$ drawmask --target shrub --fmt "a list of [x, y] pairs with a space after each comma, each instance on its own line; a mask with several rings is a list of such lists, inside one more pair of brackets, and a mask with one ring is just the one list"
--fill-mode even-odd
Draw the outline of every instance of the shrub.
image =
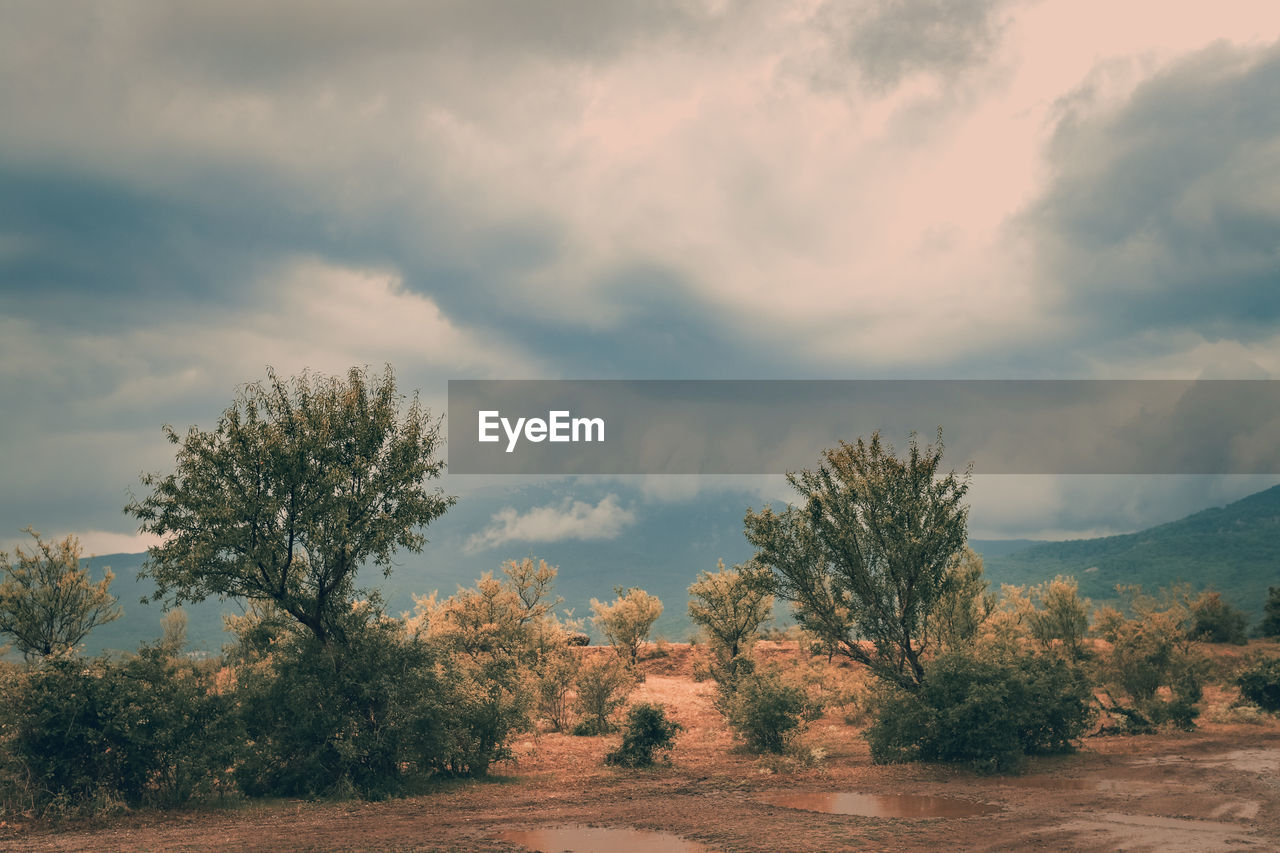
[[581, 666], [578, 656], [568, 644], [550, 652], [542, 662], [538, 678], [538, 712], [541, 718], [546, 720], [556, 732], [568, 728], [571, 706], [569, 696], [576, 682]]
[[873, 759], [879, 763], [916, 760], [965, 764], [981, 772], [1004, 772], [1018, 768], [1026, 754], [1067, 751], [1085, 731], [1091, 718], [1090, 687], [1080, 670], [1066, 661], [1050, 657], [1025, 656], [1007, 660], [981, 659], [967, 652], [952, 652], [930, 663], [923, 683], [914, 691], [895, 686], [884, 685], [875, 702], [873, 723], [867, 733]]
[[654, 762], [654, 752], [658, 750], [670, 751], [674, 746], [675, 735], [683, 729], [680, 724], [667, 719], [664, 706], [656, 703], [640, 703], [630, 707], [620, 747], [606, 755], [606, 764], [630, 767], [651, 766]]
[[594, 614], [592, 621], [605, 635], [621, 657], [631, 666], [636, 665], [640, 646], [646, 639], [653, 624], [662, 613], [663, 605], [658, 598], [641, 589], [634, 588], [624, 591], [619, 587], [614, 590], [618, 597], [611, 604], [605, 604], [593, 598], [590, 603]]
[[[1142, 733], [1166, 722], [1184, 729], [1193, 728], [1207, 661], [1195, 649], [1193, 608], [1188, 589], [1184, 586], [1165, 591], [1158, 597], [1144, 595], [1138, 587], [1119, 587], [1133, 614], [1130, 618], [1114, 608], [1101, 608], [1095, 614], [1095, 628], [1111, 645], [1099, 662], [1099, 672], [1114, 710], [1125, 719], [1125, 730]], [[1167, 688], [1170, 698], [1165, 699], [1161, 688]]]
[[1079, 598], [1077, 581], [1072, 577], [1059, 575], [1050, 581], [1033, 588], [1030, 593], [1033, 608], [1028, 618], [1030, 634], [1044, 650], [1060, 650], [1073, 660], [1081, 660], [1085, 655], [1084, 643], [1089, 623], [1090, 600]]
[[1237, 683], [1240, 688], [1242, 697], [1269, 712], [1280, 712], [1280, 658], [1271, 658], [1258, 661], [1239, 675]]
[[606, 734], [615, 730], [610, 717], [624, 703], [634, 684], [632, 675], [616, 660], [600, 660], [582, 667], [577, 679], [577, 696], [575, 708], [582, 718], [573, 730], [573, 734], [583, 736]]
[[988, 583], [983, 574], [983, 558], [966, 545], [945, 572], [942, 591], [927, 627], [927, 641], [935, 642], [938, 649], [947, 650], [970, 645], [993, 612], [995, 605], [995, 596], [988, 591]]
[[480, 768], [488, 764], [459, 762], [459, 755], [478, 750], [465, 722], [475, 715], [459, 677], [437, 676], [436, 657], [421, 639], [405, 635], [399, 624], [387, 620], [348, 629], [346, 646], [326, 645], [295, 629], [279, 641], [266, 659], [237, 668], [241, 719], [250, 741], [244, 761], [236, 768], [236, 779], [248, 795], [312, 795], [352, 789], [364, 796], [383, 796], [428, 773], [460, 764]]
[[28, 661], [72, 652], [95, 627], [117, 619], [122, 612], [108, 590], [114, 576], [109, 569], [104, 569], [102, 580], [95, 584], [91, 582], [88, 570], [80, 566], [81, 547], [77, 538], [68, 536], [60, 542], [46, 542], [29, 526], [25, 531], [36, 541], [30, 553], [17, 546], [12, 564], [6, 553], [0, 551], [0, 635], [7, 635]]
[[1257, 629], [1260, 636], [1267, 637], [1280, 637], [1280, 587], [1269, 587], [1267, 600], [1264, 605], [1264, 617]]
[[785, 684], [776, 668], [740, 675], [735, 681], [732, 691], [722, 694], [722, 708], [731, 726], [743, 739], [747, 747], [754, 752], [782, 753], [789, 740], [799, 729], [810, 708], [805, 691], [801, 687]]
[[707, 632], [713, 651], [722, 662], [731, 660], [749, 651], [757, 636], [759, 628], [771, 616], [773, 600], [762, 585], [740, 565], [728, 570], [720, 560], [716, 574], [703, 571], [689, 589], [691, 597], [688, 607], [690, 619]]
[[[508, 744], [514, 733], [532, 728], [533, 714], [542, 696], [543, 679], [566, 659], [565, 631], [549, 612], [556, 602], [550, 598], [556, 569], [533, 557], [504, 563], [502, 580], [485, 573], [472, 588], [462, 589], [442, 603], [433, 596], [417, 599], [417, 613], [409, 622], [410, 631], [424, 636], [440, 659], [440, 683], [446, 716], [446, 750], [439, 768], [451, 774], [484, 775], [492, 762], [512, 757]], [[551, 673], [553, 681], [568, 678], [564, 673]], [[552, 693], [560, 687], [547, 687]]]
[[1205, 590], [1192, 606], [1192, 615], [1194, 619], [1193, 636], [1197, 639], [1212, 643], [1228, 643], [1236, 645], [1247, 645], [1247, 636], [1248, 618], [1245, 613], [1224, 600], [1220, 593]]
[[8, 785], [6, 811], [16, 807], [38, 814], [87, 812], [104, 803], [171, 805], [185, 802], [197, 795], [227, 788], [226, 770], [233, 762], [238, 736], [228, 698], [215, 691], [210, 669], [164, 655], [159, 647], [144, 647], [139, 654], [117, 662], [102, 658], [89, 661], [53, 660], [38, 668], [10, 676], [4, 684], [2, 735]]

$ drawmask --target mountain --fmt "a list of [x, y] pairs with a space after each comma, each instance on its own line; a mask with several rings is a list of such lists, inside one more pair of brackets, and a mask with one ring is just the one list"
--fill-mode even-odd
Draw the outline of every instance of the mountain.
[[[467, 497], [427, 529], [430, 541], [421, 554], [400, 554], [388, 578], [373, 570], [363, 573], [363, 586], [380, 588], [392, 614], [413, 609], [413, 595], [438, 590], [443, 596], [471, 583], [485, 571], [498, 571], [504, 560], [534, 555], [559, 568], [555, 592], [564, 599], [558, 610], [572, 609], [576, 616], [590, 616], [590, 599], [611, 600], [615, 586], [639, 586], [658, 596], [666, 607], [653, 632], [672, 640], [686, 639], [692, 627], [687, 615], [687, 588], [701, 570], [714, 570], [718, 558], [730, 565], [747, 560], [753, 551], [741, 533], [746, 501], [739, 495], [703, 495], [683, 500], [652, 501], [615, 483], [540, 484]], [[1082, 593], [1098, 601], [1114, 598], [1116, 583], [1138, 583], [1151, 590], [1183, 580], [1198, 588], [1212, 586], [1254, 617], [1260, 616], [1268, 585], [1280, 584], [1280, 490], [1280, 485], [1230, 504], [1132, 534], [1074, 541], [976, 540], [970, 544], [982, 554], [991, 585], [1038, 583], [1062, 573], [1077, 577]], [[632, 515], [632, 521], [613, 538], [543, 542], [476, 540], [508, 507], [559, 506], [575, 501], [596, 502], [613, 492]], [[112, 587], [126, 613], [122, 619], [97, 629], [88, 639], [86, 651], [129, 650], [160, 635], [161, 605], [138, 603], [155, 588], [135, 576], [146, 555], [116, 554], [91, 560], [94, 577], [103, 565], [111, 566], [117, 576]], [[237, 603], [212, 600], [186, 607], [191, 648], [215, 652], [228, 640], [222, 629], [222, 614], [240, 612]]]
[[1036, 543], [1022, 548], [983, 549], [977, 542], [974, 549], [983, 553], [986, 572], [993, 585], [1037, 583], [1060, 574], [1076, 577], [1082, 593], [1097, 601], [1116, 598], [1116, 584], [1139, 584], [1149, 591], [1183, 581], [1198, 589], [1210, 586], [1223, 594], [1227, 600], [1254, 616], [1260, 616], [1269, 586], [1280, 584], [1280, 485], [1222, 507], [1207, 509], [1182, 519], [1129, 534], [1081, 540]]

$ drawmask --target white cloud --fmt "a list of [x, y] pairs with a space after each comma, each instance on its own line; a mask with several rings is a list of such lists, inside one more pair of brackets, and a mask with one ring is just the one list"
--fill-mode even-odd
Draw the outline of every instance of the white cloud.
[[617, 495], [610, 493], [595, 505], [566, 498], [561, 504], [531, 508], [522, 514], [513, 507], [504, 508], [492, 516], [490, 525], [468, 540], [467, 550], [478, 550], [495, 547], [512, 541], [533, 542], [549, 542], [573, 539], [580, 540], [606, 540], [615, 538], [636, 520], [635, 512], [619, 506]]
[[[130, 534], [99, 530], [88, 530], [74, 533], [79, 541], [82, 556], [91, 559], [100, 555], [125, 553], [127, 554], [140, 553], [161, 543], [161, 537], [150, 534]], [[28, 536], [0, 540], [0, 550], [12, 553], [15, 548], [20, 548], [29, 553], [35, 541]], [[47, 542], [61, 541], [67, 535], [65, 532], [51, 535], [41, 529], [41, 538]], [[101, 568], [99, 560], [94, 559], [92, 564], [95, 569]]]

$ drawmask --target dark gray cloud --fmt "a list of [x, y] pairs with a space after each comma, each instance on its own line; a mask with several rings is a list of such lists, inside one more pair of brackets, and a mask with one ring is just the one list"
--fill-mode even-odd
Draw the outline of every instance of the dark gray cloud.
[[[928, 334], [884, 334], [885, 325], [937, 300], [931, 271], [920, 272], [912, 215], [931, 156], [986, 84], [980, 79], [926, 128], [888, 91], [915, 74], [971, 81], [999, 47], [1013, 6], [1001, 1], [828, 3], [812, 18], [812, 4], [453, 0], [433, 2], [124, 2], [76, 9], [18, 0], [0, 8], [0, 424], [0, 527], [124, 529], [118, 509], [137, 472], [172, 462], [158, 424], [211, 423], [239, 383], [259, 378], [265, 365], [395, 361], [404, 384], [438, 400], [448, 376], [722, 378], [1088, 375], [1092, 367], [1070, 340], [1063, 357], [1032, 330], [1012, 341], [1008, 325], [948, 325]], [[1262, 251], [1274, 224], [1268, 152], [1276, 111], [1266, 61], [1209, 55], [1142, 88], [1127, 109], [1102, 115], [1081, 108], [1062, 123], [1053, 152], [1059, 179], [1028, 221], [1055, 281], [1065, 282], [1080, 318], [1106, 319], [1132, 303], [1154, 317], [1274, 327], [1274, 307], [1256, 284], [1275, 272]], [[1136, 227], [1132, 213], [1197, 198], [1203, 185], [1214, 204], [1204, 229], [1171, 213]], [[795, 80], [811, 59], [859, 94], [847, 100]], [[1145, 267], [1119, 250], [1150, 231], [1172, 259]], [[1224, 276], [1222, 296], [1202, 296], [1191, 282], [1195, 270]], [[1120, 320], [1080, 333], [1080, 340], [1128, 340]], [[1172, 171], [1188, 188], [1170, 196], [1161, 176]], [[883, 137], [863, 113], [887, 110]], [[1134, 343], [1135, 365], [1162, 344]], [[876, 230], [883, 217], [904, 219], [903, 228]], [[331, 277], [311, 292], [298, 276]], [[1230, 99], [1254, 103], [1253, 112], [1229, 110]], [[1167, 278], [1180, 298], [1165, 303]], [[1186, 108], [1200, 124], [1181, 127]]]
[[1280, 196], [1275, 187], [1280, 170], [1280, 46], [1251, 51], [1224, 46], [1214, 47], [1181, 61], [1140, 85], [1119, 108], [1100, 105], [1088, 87], [1065, 101], [1049, 154], [1056, 175], [1050, 188], [1024, 220], [1038, 245], [1050, 285], [1061, 287], [1063, 302], [1088, 327], [1084, 334], [1112, 338], [1135, 331], [1191, 330], [1210, 340], [1230, 337], [1245, 340], [1274, 335], [1280, 315]]
[[910, 75], [922, 72], [940, 75], [951, 75], [987, 61], [998, 42], [1011, 4], [1008, 0], [871, 0], [865, 3], [827, 2], [818, 13], [838, 49], [837, 56], [851, 61], [862, 81], [874, 91], [891, 88]]
[[498, 0], [378, 0], [359, 4], [297, 0], [270, 3], [232, 2], [178, 2], [165, 4], [137, 30], [149, 50], [190, 71], [229, 80], [264, 81], [303, 75], [311, 79], [338, 76], [349, 63], [374, 57], [382, 60], [400, 54], [467, 56], [478, 65], [509, 63], [548, 57], [558, 61], [591, 61], [612, 57], [664, 35], [693, 36], [720, 17], [699, 0], [630, 0], [602, 3], [585, 0], [543, 0], [515, 3]]

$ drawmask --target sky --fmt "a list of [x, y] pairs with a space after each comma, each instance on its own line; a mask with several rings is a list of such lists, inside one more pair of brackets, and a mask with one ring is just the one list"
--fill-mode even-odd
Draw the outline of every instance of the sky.
[[[77, 532], [89, 552], [139, 551], [149, 543], [121, 511], [141, 473], [173, 467], [161, 424], [212, 426], [240, 384], [279, 373], [393, 363], [401, 386], [442, 412], [448, 378], [1280, 378], [1280, 3], [1222, 0], [1208, 5], [1080, 0], [638, 1], [371, 0], [346, 4], [309, 0], [78, 4], [2, 0], [0, 25], [0, 548], [29, 524], [49, 535]], [[1065, 537], [1131, 530], [1242, 496], [1280, 478], [977, 477], [971, 531], [982, 537]], [[475, 548], [622, 535], [649, 507], [681, 501], [786, 499], [779, 478], [625, 478], [562, 483], [555, 503], [521, 503], [527, 483], [453, 476], [445, 488], [495, 508]]]

